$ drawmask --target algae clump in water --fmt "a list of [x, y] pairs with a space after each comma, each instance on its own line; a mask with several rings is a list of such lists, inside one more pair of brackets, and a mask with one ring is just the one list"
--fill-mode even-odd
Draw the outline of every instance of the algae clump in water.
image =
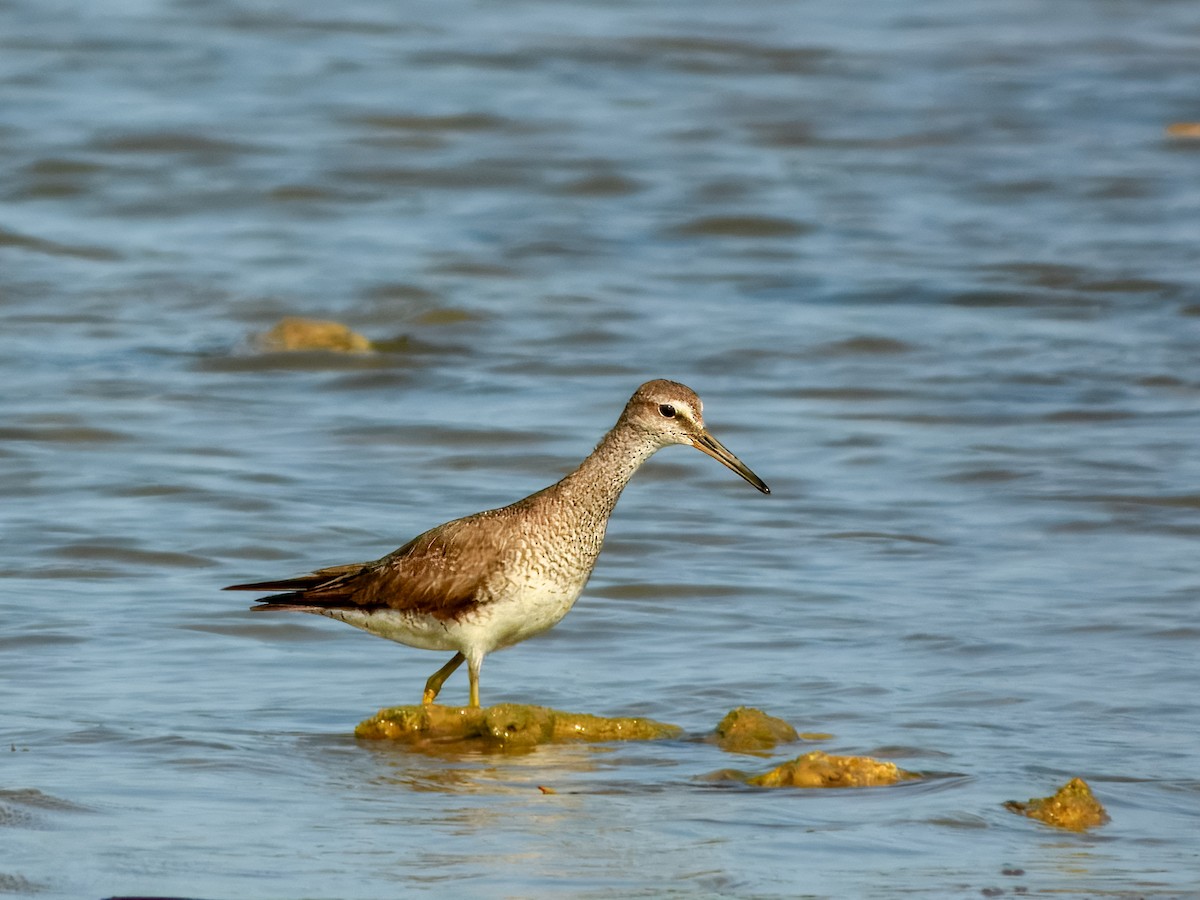
[[652, 740], [675, 737], [681, 734], [681, 729], [676, 726], [636, 717], [609, 718], [521, 704], [501, 704], [486, 708], [427, 705], [386, 708], [359, 724], [354, 732], [357, 738], [372, 740], [385, 739], [416, 746], [460, 743], [486, 749], [525, 748], [544, 744], [576, 741], [595, 742], [623, 740]]
[[865, 787], [894, 784], [900, 781], [915, 779], [919, 776], [901, 769], [893, 763], [866, 757], [829, 755], [821, 751], [811, 751], [770, 771], [748, 779], [747, 783], [755, 786], [772, 787], [827, 788], [854, 787]]
[[1109, 817], [1102, 804], [1095, 798], [1086, 782], [1078, 777], [1070, 780], [1050, 797], [1031, 799], [1027, 802], [1007, 801], [1004, 805], [1007, 809], [1056, 827], [1074, 831], [1081, 831], [1109, 822]]
[[372, 343], [367, 338], [338, 322], [297, 317], [285, 317], [268, 331], [258, 336], [257, 343], [260, 349], [269, 352], [284, 352], [322, 350], [355, 353], [366, 352], [372, 350]]
[[891, 785], [901, 781], [917, 779], [922, 776], [904, 770], [892, 763], [867, 757], [830, 755], [820, 751], [811, 751], [761, 774], [753, 775], [735, 770], [722, 770], [705, 777], [711, 781], [739, 781], [755, 787], [833, 788], [866, 787]]
[[777, 744], [792, 742], [800, 739], [796, 729], [784, 720], [771, 716], [756, 708], [739, 707], [730, 711], [717, 726], [711, 738], [722, 750], [737, 753], [757, 753], [773, 749]]
[[755, 787], [873, 787], [918, 779], [921, 775], [903, 770], [893, 762], [874, 760], [869, 756], [835, 756], [819, 750], [813, 750], [759, 775], [753, 775], [733, 769], [723, 769], [703, 777], [707, 781], [739, 781]]

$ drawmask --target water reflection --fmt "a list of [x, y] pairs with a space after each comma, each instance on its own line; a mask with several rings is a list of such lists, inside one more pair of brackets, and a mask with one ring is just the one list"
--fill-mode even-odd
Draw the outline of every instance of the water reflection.
[[590, 774], [612, 766], [601, 765], [614, 751], [610, 747], [560, 744], [521, 748], [508, 748], [483, 751], [456, 743], [423, 742], [419, 747], [389, 747], [373, 741], [362, 744], [380, 764], [379, 773], [371, 783], [403, 787], [411, 790], [456, 793], [514, 794], [542, 793], [538, 788], [576, 782], [576, 776]]

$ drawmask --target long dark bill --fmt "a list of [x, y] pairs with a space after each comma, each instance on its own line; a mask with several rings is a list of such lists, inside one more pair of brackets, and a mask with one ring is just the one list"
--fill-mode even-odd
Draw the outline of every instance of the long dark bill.
[[709, 433], [705, 431], [693, 441], [693, 446], [717, 460], [739, 475], [759, 491], [765, 494], [771, 493], [769, 487], [751, 470]]

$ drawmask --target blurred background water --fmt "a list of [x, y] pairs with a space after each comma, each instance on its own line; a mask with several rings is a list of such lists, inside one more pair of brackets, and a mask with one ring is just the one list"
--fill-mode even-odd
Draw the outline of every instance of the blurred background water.
[[[1171, 122], [1195, 120], [1200, 8], [1188, 0], [749, 2], [268, 2], [264, 0], [0, 1], [0, 773], [0, 893], [55, 898], [147, 893], [200, 897], [591, 896], [1193, 895], [1200, 883], [1200, 666], [1200, 453], [1200, 142], [1166, 134]], [[558, 629], [486, 662], [483, 698], [670, 720], [702, 735], [733, 705], [753, 705], [832, 738], [823, 750], [880, 755], [932, 777], [894, 789], [808, 793], [723, 789], [697, 779], [720, 767], [763, 768], [800, 750], [746, 761], [689, 739], [642, 746], [546, 748], [524, 756], [428, 757], [353, 740], [353, 725], [384, 705], [413, 701], [440, 659], [317, 618], [254, 616], [220, 585], [381, 555], [441, 520], [511, 501], [558, 478], [589, 451], [639, 382], [655, 376], [684, 380], [705, 397], [708, 425], [773, 487], [764, 498], [712, 461], [678, 448], [655, 457], [625, 493], [589, 591]], [[255, 353], [251, 337], [289, 313], [340, 320], [389, 347], [369, 355]], [[1002, 801], [1044, 795], [1075, 774], [1090, 781], [1113, 821], [1090, 835], [1061, 834], [1003, 810]], [[461, 673], [442, 696], [464, 702]]]

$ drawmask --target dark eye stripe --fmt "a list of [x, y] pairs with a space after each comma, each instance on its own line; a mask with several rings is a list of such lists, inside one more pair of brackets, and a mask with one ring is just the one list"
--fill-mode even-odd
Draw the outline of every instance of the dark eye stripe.
[[661, 415], [667, 418], [673, 418], [676, 414], [675, 408], [669, 404], [663, 404], [659, 406], [659, 411]]

